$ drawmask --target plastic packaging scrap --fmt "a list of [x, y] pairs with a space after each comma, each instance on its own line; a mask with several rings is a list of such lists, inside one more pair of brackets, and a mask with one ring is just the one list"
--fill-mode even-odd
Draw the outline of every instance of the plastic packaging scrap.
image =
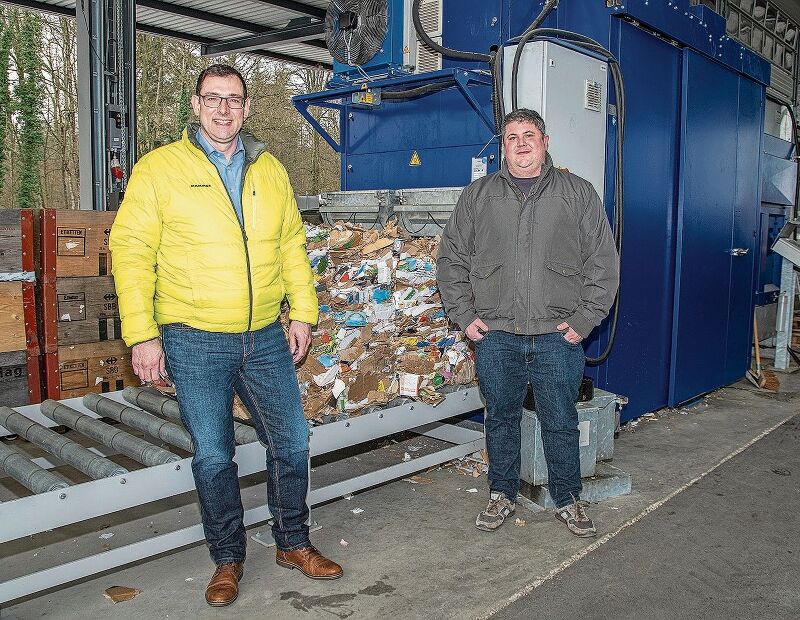
[[[306, 417], [316, 423], [328, 422], [343, 416], [352, 417], [389, 404], [418, 400], [434, 406], [443, 401], [448, 386], [472, 384], [475, 379], [474, 355], [463, 334], [450, 326], [444, 313], [436, 284], [436, 256], [440, 238], [414, 238], [407, 234], [392, 220], [381, 230], [365, 230], [356, 225], [340, 222], [332, 227], [306, 225], [307, 252], [314, 275], [320, 310], [320, 319], [314, 330], [310, 351], [297, 372]], [[288, 328], [288, 310], [284, 307], [283, 325]]]
[[478, 477], [484, 474], [488, 474], [488, 455], [485, 450], [481, 450], [470, 455], [455, 460], [451, 462], [456, 473], [472, 477]]

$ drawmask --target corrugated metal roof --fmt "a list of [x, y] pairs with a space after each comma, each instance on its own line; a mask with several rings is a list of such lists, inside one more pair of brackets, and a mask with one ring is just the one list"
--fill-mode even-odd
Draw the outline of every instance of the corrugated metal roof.
[[[304, 25], [319, 26], [329, 0], [137, 0], [137, 28], [143, 31], [166, 36], [170, 36], [207, 45], [216, 43], [236, 41], [241, 38], [263, 33], [280, 34], [282, 30]], [[284, 60], [304, 64], [322, 64], [328, 66], [332, 65], [332, 59], [324, 44], [324, 34], [312, 33], [312, 38], [299, 41], [295, 39], [278, 40], [252, 51]], [[0, 0], [0, 4], [10, 4], [65, 15], [74, 15], [76, 0]]]

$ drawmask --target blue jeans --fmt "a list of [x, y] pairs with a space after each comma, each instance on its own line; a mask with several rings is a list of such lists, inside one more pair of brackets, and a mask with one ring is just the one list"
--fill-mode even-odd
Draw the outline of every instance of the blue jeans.
[[490, 463], [488, 476], [491, 492], [503, 492], [508, 498], [515, 500], [519, 491], [522, 407], [529, 381], [533, 388], [537, 414], [541, 427], [544, 453], [548, 469], [548, 487], [551, 497], [558, 508], [579, 499], [582, 488], [580, 473], [578, 416], [575, 405], [585, 364], [585, 355], [582, 345], [569, 344], [559, 332], [535, 336], [519, 335], [492, 329], [476, 345], [476, 367], [480, 388], [486, 403], [485, 425], [487, 449]]
[[309, 514], [306, 499], [308, 483], [309, 430], [303, 412], [295, 369], [281, 325], [277, 322], [258, 331], [233, 334], [207, 332], [176, 324], [162, 326], [162, 340], [169, 376], [175, 384], [183, 423], [193, 438], [195, 449], [192, 465], [206, 540], [214, 563], [244, 562], [246, 552], [246, 540], [237, 464], [233, 461], [235, 446], [231, 408], [235, 390], [250, 412], [260, 441], [266, 448], [266, 470], [268, 506], [274, 519], [272, 530], [278, 549], [293, 550], [310, 545], [307, 522]]

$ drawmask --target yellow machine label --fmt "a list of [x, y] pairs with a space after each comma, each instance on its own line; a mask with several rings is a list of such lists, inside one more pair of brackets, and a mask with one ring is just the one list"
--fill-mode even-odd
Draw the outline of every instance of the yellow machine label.
[[411, 166], [420, 166], [422, 162], [421, 161], [420, 157], [417, 151], [413, 151], [409, 164]]

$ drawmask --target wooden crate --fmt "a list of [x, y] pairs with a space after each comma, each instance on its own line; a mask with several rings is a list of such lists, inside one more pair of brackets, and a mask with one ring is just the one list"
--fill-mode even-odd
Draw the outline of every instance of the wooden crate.
[[139, 386], [141, 382], [132, 370], [130, 351], [121, 340], [111, 340], [103, 342], [65, 346], [60, 346], [56, 352], [44, 353], [46, 396], [55, 400], [75, 397], [90, 393], [103, 393], [120, 390], [130, 386]]
[[29, 210], [1, 209], [0, 214], [0, 273], [10, 273], [19, 274], [24, 272], [33, 273], [35, 269], [34, 238], [34, 223], [33, 212]]
[[0, 282], [0, 353], [27, 350], [34, 354], [38, 354], [39, 350], [38, 345], [34, 284], [30, 282]]
[[41, 385], [40, 358], [38, 354], [33, 354], [26, 350], [0, 353], [0, 406], [16, 407], [41, 402]]
[[46, 282], [53, 282], [58, 277], [104, 276], [111, 275], [111, 257], [108, 245], [110, 231], [116, 212], [78, 211], [72, 210], [42, 209], [41, 214], [41, 278]]
[[59, 346], [114, 340], [121, 338], [121, 330], [117, 298], [112, 275], [85, 277], [57, 278], [54, 282], [42, 282], [40, 287], [42, 308], [43, 340], [43, 352], [48, 353], [56, 352]]

